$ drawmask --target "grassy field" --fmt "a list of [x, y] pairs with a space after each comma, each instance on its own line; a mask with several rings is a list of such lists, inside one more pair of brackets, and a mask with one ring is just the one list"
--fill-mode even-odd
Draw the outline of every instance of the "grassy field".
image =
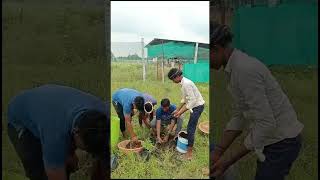
[[[109, 82], [107, 82], [107, 64], [105, 60], [104, 6], [85, 6], [76, 1], [68, 3], [62, 1], [53, 3], [33, 0], [16, 2], [10, 1], [3, 2], [3, 12], [2, 17], [3, 23], [2, 70], [2, 135], [2, 179], [11, 180], [22, 180], [26, 179], [22, 165], [8, 138], [6, 125], [7, 119], [7, 105], [9, 100], [18, 93], [23, 90], [38, 86], [43, 84], [52, 83], [74, 87], [93, 94], [105, 101], [109, 87]], [[78, 151], [81, 167], [80, 171], [72, 175], [72, 180], [85, 180], [90, 178], [87, 174], [90, 157], [85, 152]]]
[[[287, 180], [313, 180], [318, 178], [318, 99], [318, 82], [317, 69], [297, 68], [287, 68], [276, 67], [271, 68], [272, 72], [282, 87], [282, 88], [289, 98], [297, 113], [299, 120], [304, 124], [302, 149], [298, 158], [293, 165], [290, 174], [287, 178]], [[226, 83], [224, 73], [215, 71], [211, 71], [212, 84], [210, 94], [212, 110], [209, 112], [213, 114], [210, 115], [212, 124], [212, 134], [214, 141], [219, 141], [222, 134], [223, 128], [231, 117], [231, 98], [229, 94], [226, 90]], [[254, 178], [256, 167], [256, 157], [251, 154], [242, 159], [235, 165], [239, 180], [248, 180]], [[244, 137], [240, 137], [231, 147], [237, 147]], [[232, 150], [226, 153], [232, 153]]]
[[[124, 155], [116, 149], [113, 152], [119, 156], [119, 165], [115, 171], [111, 175], [112, 178], [190, 178], [209, 178], [203, 174], [201, 169], [209, 166], [209, 137], [201, 134], [198, 129], [195, 136], [194, 157], [192, 161], [180, 161], [176, 159], [178, 154], [173, 150], [162, 150], [160, 157], [152, 156], [148, 162], [145, 162], [141, 159], [135, 156], [128, 156]], [[147, 68], [147, 78], [146, 82], [142, 82], [142, 65], [138, 64], [120, 63], [112, 63], [111, 70], [111, 90], [112, 94], [117, 89], [126, 87], [136, 89], [142, 92], [147, 92], [157, 99], [159, 105], [162, 98], [167, 97], [171, 100], [172, 103], [179, 103], [181, 96], [180, 86], [168, 80], [167, 76], [165, 76], [165, 83], [161, 83], [161, 79], [157, 80], [156, 77], [156, 66], [150, 64]], [[209, 88], [208, 84], [196, 84], [207, 103], [205, 109], [200, 118], [200, 122], [209, 120]], [[147, 128], [139, 128], [137, 117], [134, 117], [134, 128], [138, 135], [139, 139], [144, 140], [148, 139], [149, 135]], [[183, 129], [186, 129], [189, 115], [185, 115], [183, 126]], [[116, 115], [115, 111], [112, 106], [112, 115]], [[170, 68], [165, 68], [165, 73], [166, 75]]]

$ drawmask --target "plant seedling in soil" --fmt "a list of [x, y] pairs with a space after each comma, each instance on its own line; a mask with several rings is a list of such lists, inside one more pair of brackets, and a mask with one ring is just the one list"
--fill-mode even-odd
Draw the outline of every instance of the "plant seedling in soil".
[[142, 147], [141, 142], [137, 141], [139, 142], [130, 141], [126, 146], [127, 149], [133, 149]]

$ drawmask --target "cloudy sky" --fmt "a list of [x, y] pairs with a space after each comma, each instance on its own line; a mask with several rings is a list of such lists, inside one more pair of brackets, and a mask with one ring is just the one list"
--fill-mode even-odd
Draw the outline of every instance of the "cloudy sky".
[[209, 1], [153, 1], [148, 2], [142, 1], [111, 1], [111, 42], [139, 42], [143, 36], [145, 44], [149, 43], [153, 38], [158, 38], [189, 41], [205, 43], [209, 43]]

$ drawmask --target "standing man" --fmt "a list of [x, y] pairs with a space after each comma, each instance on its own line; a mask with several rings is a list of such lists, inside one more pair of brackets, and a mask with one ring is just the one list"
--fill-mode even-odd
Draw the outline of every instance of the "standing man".
[[[177, 126], [176, 130], [175, 131], [175, 135], [176, 137], [182, 127], [183, 120], [181, 117], [177, 118], [175, 118], [172, 114], [176, 109], [176, 105], [170, 103], [170, 100], [167, 98], [165, 98], [161, 100], [161, 107], [159, 107], [156, 111], [156, 118], [151, 121], [151, 125], [156, 136], [157, 140], [157, 142], [162, 143], [166, 143], [168, 140], [172, 130], [173, 130], [175, 125]], [[167, 127], [167, 130], [166, 135], [163, 140], [160, 135], [161, 133], [161, 129], [165, 128], [163, 127]]]
[[55, 85], [45, 85], [39, 87], [24, 91], [13, 98], [8, 105], [8, 136], [16, 151], [21, 161], [25, 171], [26, 176], [31, 180], [68, 180], [70, 173], [78, 170], [78, 159], [75, 153], [76, 148], [84, 150], [96, 157], [95, 167], [91, 178], [101, 180], [106, 179], [107, 170], [106, 161], [106, 152], [108, 145], [108, 140], [107, 133], [109, 129], [108, 123], [110, 114], [106, 114], [107, 105], [100, 99], [92, 95], [70, 87]]
[[127, 88], [123, 88], [118, 90], [112, 95], [112, 102], [120, 120], [120, 129], [124, 137], [126, 137], [126, 128], [128, 131], [132, 141], [138, 141], [138, 140], [137, 136], [133, 130], [132, 120], [132, 116], [137, 112], [144, 113], [144, 99], [142, 93], [141, 93], [136, 90]]
[[182, 75], [182, 71], [176, 68], [172, 68], [169, 72], [168, 74], [168, 78], [173, 81], [173, 82], [181, 85], [182, 95], [181, 105], [173, 112], [174, 117], [178, 118], [184, 113], [188, 110], [190, 110], [190, 117], [187, 128], [188, 149], [185, 158], [189, 160], [192, 159], [192, 150], [194, 142], [194, 137], [198, 121], [200, 117], [200, 116], [204, 109], [204, 105], [205, 101], [204, 101], [202, 96], [198, 89], [193, 82]]
[[[301, 144], [301, 139], [300, 134], [304, 126], [297, 120], [297, 116], [288, 98], [284, 93], [276, 80], [265, 65], [255, 58], [250, 56], [231, 46], [232, 36], [230, 30], [227, 26], [213, 23], [210, 28], [213, 32], [210, 37], [211, 52], [210, 56], [212, 68], [219, 70], [222, 66], [228, 78], [228, 88], [234, 100], [232, 117], [225, 129], [220, 143], [216, 144], [213, 152], [211, 156], [212, 160], [211, 172], [211, 176], [218, 177], [222, 175], [226, 169], [250, 152], [254, 151], [258, 155], [257, 168], [255, 178], [257, 180], [283, 180], [288, 173], [300, 150]], [[229, 159], [220, 158], [232, 143], [250, 123], [249, 132], [240, 148], [235, 151]]]

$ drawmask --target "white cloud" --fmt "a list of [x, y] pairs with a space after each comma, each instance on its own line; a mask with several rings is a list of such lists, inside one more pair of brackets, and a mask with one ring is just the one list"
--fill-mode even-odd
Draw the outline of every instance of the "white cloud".
[[136, 42], [141, 40], [143, 36], [146, 44], [154, 38], [160, 38], [171, 39], [209, 43], [209, 1], [202, 1], [198, 2], [194, 1], [138, 1], [111, 1], [111, 42]]

